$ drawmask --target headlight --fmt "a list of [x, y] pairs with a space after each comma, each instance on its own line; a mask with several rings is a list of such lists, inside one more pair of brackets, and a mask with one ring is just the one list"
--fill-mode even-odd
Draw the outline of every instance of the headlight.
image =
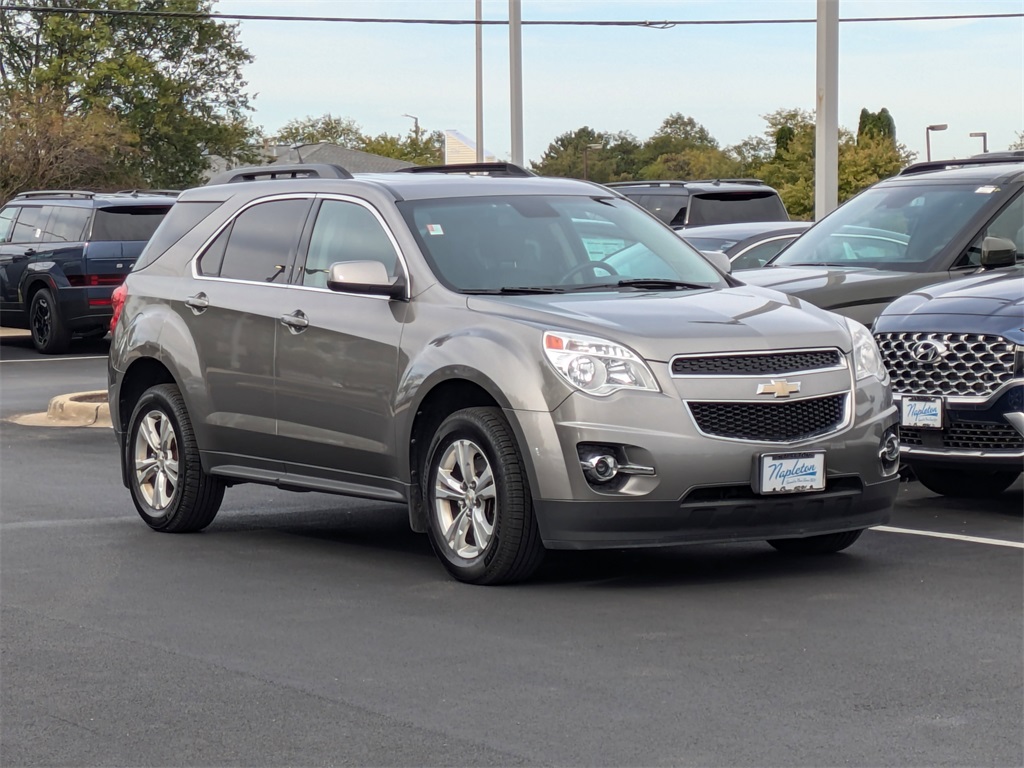
[[546, 357], [557, 372], [572, 386], [594, 396], [606, 396], [622, 389], [661, 391], [652, 372], [643, 360], [631, 350], [614, 342], [599, 338], [582, 335], [552, 332], [544, 332], [543, 344]]
[[882, 361], [880, 352], [874, 339], [866, 327], [852, 319], [846, 318], [846, 323], [853, 339], [853, 357], [857, 381], [872, 376], [884, 382], [887, 378], [887, 372]]

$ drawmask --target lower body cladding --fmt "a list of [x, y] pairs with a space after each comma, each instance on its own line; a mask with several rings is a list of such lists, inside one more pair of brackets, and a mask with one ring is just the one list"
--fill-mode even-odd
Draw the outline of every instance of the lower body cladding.
[[[594, 549], [797, 538], [856, 530], [887, 523], [898, 488], [899, 445], [896, 436], [898, 414], [883, 386], [855, 390], [851, 424], [831, 434], [789, 443], [714, 438], [699, 433], [686, 404], [666, 394], [622, 392], [602, 400], [574, 393], [552, 413], [518, 411], [509, 414], [530, 467], [536, 517], [544, 545], [552, 549]], [[801, 491], [766, 492], [774, 486], [767, 478], [775, 456], [792, 468], [811, 464], [818, 480]]]

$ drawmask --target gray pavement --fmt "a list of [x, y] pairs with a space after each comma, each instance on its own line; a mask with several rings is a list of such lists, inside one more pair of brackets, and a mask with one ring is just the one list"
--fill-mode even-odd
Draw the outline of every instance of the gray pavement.
[[[119, 478], [115, 444], [108, 429], [33, 429], [2, 422], [0, 440], [0, 766], [23, 765], [424, 765], [1019, 766], [1024, 764], [1024, 554], [1019, 548], [872, 530], [844, 555], [816, 559], [788, 560], [763, 545], [705, 546], [640, 552], [554, 553], [534, 582], [512, 588], [474, 588], [450, 581], [398, 506], [251, 486], [228, 489], [222, 514], [204, 534], [174, 536], [151, 533], [139, 519]], [[55, 360], [3, 339], [0, 343], [0, 417], [43, 409], [51, 394], [104, 387], [102, 344]], [[1019, 482], [999, 499], [981, 504], [942, 500], [913, 483], [904, 485], [892, 526], [1021, 543], [1024, 488]]]

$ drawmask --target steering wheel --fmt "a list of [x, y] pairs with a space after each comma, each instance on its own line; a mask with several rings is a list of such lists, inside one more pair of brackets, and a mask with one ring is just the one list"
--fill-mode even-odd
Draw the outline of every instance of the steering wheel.
[[579, 264], [570, 270], [559, 280], [559, 284], [564, 284], [576, 275], [582, 272], [588, 271], [595, 274], [598, 269], [606, 271], [611, 275], [619, 276], [619, 273], [610, 265], [602, 261], [587, 261]]

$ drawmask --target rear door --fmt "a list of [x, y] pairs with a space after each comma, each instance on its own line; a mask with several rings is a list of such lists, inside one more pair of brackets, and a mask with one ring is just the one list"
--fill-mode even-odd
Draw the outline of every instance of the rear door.
[[0, 243], [0, 309], [4, 317], [4, 322], [25, 327], [25, 308], [20, 293], [21, 281], [26, 269], [36, 258], [43, 246], [43, 235], [50, 209], [39, 205], [9, 206], [4, 213], [5, 221], [0, 222], [0, 232], [7, 226], [7, 236], [5, 241]]
[[181, 282], [185, 293], [175, 300], [175, 308], [185, 321], [197, 349], [202, 381], [207, 384], [208, 411], [200, 416], [206, 428], [205, 449], [211, 453], [212, 464], [242, 465], [280, 472], [282, 465], [272, 458], [282, 455], [277, 439], [274, 370], [274, 345], [280, 316], [294, 308], [293, 288], [288, 285], [296, 250], [312, 201], [312, 196], [283, 196], [263, 199], [242, 209], [229, 225], [225, 226], [197, 259], [194, 266], [195, 279]]

